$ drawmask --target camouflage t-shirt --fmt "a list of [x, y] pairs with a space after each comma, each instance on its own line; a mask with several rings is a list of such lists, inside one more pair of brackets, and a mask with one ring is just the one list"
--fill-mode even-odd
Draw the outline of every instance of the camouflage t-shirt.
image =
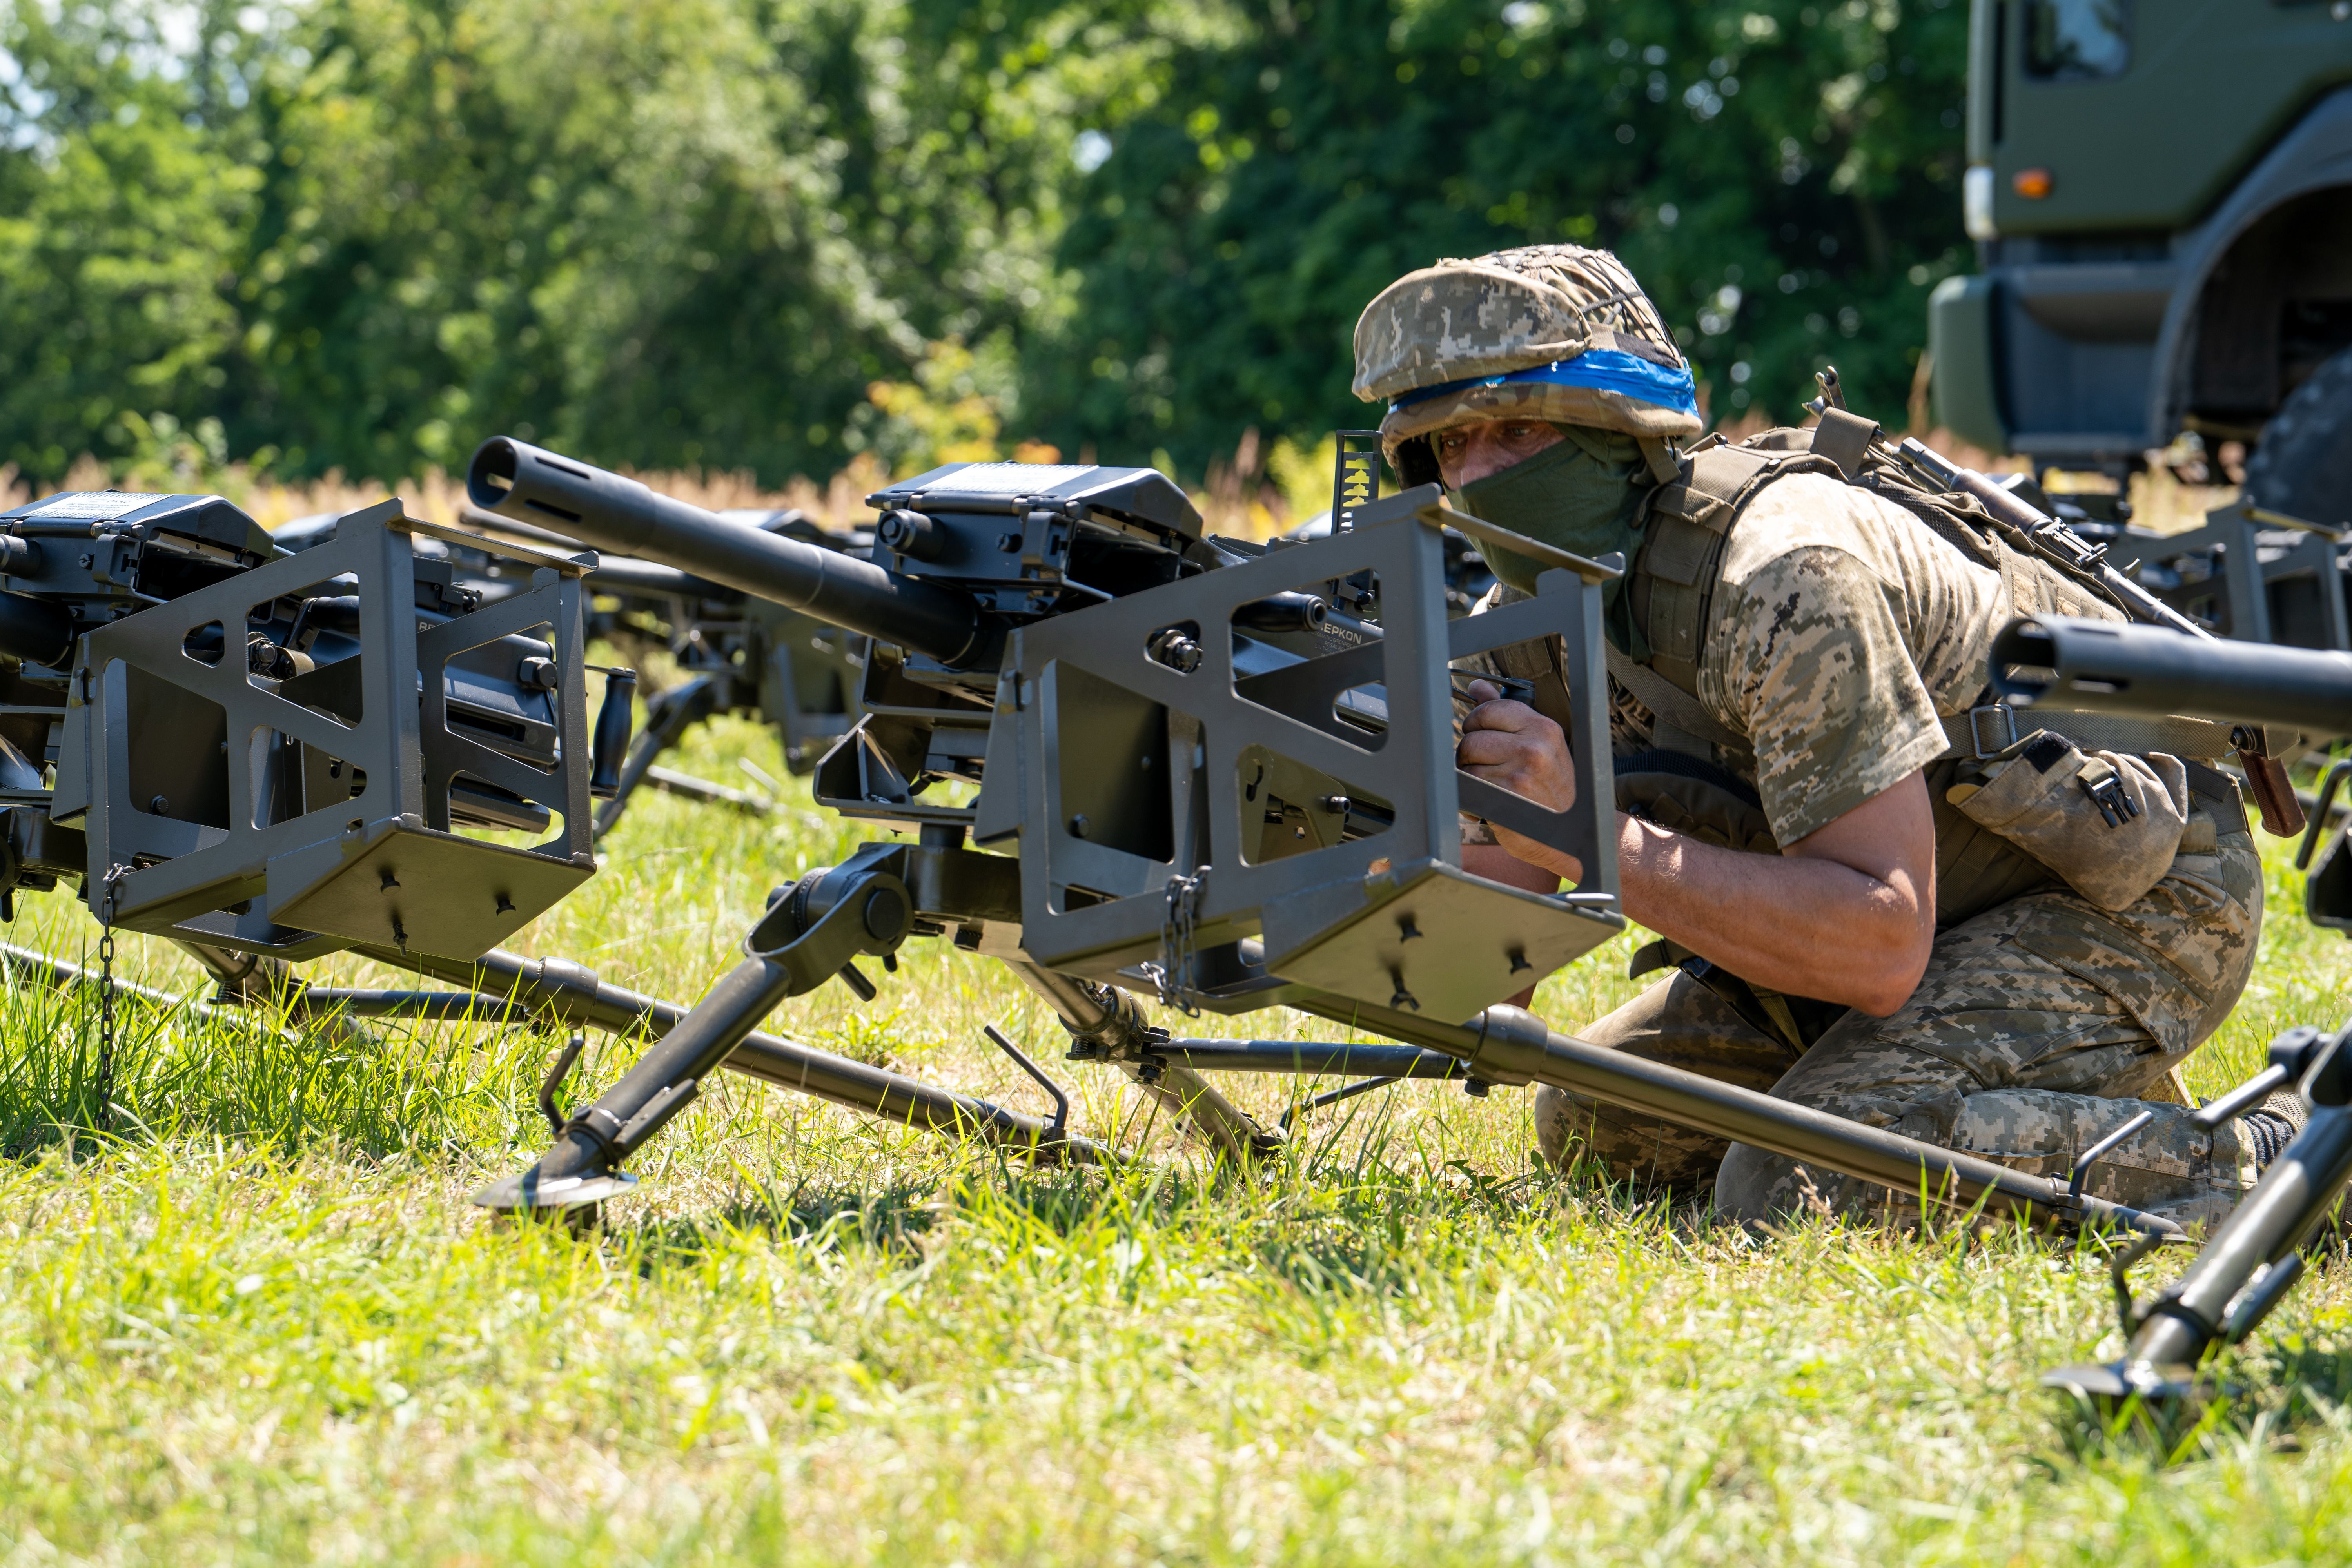
[[[1970, 560], [1908, 510], [1824, 475], [1794, 475], [1767, 485], [1745, 509], [1727, 540], [1698, 669], [1697, 698], [1719, 722], [1750, 738], [1756, 752], [1756, 788], [1780, 844], [1791, 845], [1921, 769], [1947, 748], [1940, 718], [1967, 710], [1986, 688], [1989, 642], [2011, 616], [1999, 571]], [[2072, 613], [2100, 613], [2084, 601]]]

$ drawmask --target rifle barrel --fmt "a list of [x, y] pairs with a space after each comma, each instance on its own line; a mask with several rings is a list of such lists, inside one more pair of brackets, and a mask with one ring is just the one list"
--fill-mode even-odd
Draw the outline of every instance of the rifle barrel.
[[976, 652], [983, 638], [979, 611], [969, 597], [849, 556], [749, 527], [653, 491], [636, 481], [506, 437], [493, 437], [479, 447], [467, 469], [467, 498], [480, 509], [552, 531], [587, 545], [657, 563], [951, 663]]
[[1896, 449], [1896, 455], [1917, 472], [1946, 489], [1962, 491], [1976, 498], [1993, 517], [2039, 540], [2047, 552], [2072, 556], [2082, 566], [2095, 566], [2106, 589], [2137, 618], [2199, 638], [2211, 638], [2211, 633], [2104, 561], [2103, 554], [2085, 544], [2062, 524], [1979, 472], [1957, 466], [1914, 437], [1906, 437]]
[[593, 591], [672, 595], [740, 604], [744, 596], [740, 591], [672, 567], [615, 554], [603, 556], [598, 566], [586, 574], [585, 582]]
[[2160, 627], [2046, 616], [2013, 622], [1995, 637], [1991, 649], [1991, 683], [2011, 702], [2029, 708], [2046, 697], [2053, 706], [2118, 712], [2200, 716], [2230, 722], [2284, 725], [2323, 734], [2352, 733], [2352, 654], [2191, 637]]

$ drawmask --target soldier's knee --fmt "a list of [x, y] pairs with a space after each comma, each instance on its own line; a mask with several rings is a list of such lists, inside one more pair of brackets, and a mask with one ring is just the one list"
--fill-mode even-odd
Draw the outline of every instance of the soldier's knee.
[[1727, 1150], [1718, 1172], [1715, 1198], [1717, 1215], [1735, 1222], [1775, 1222], [1804, 1212], [1804, 1182], [1797, 1161], [1748, 1145], [1735, 1143]]
[[1533, 1110], [1538, 1150], [1547, 1163], [1555, 1169], [1564, 1168], [1588, 1143], [1594, 1105], [1551, 1085], [1538, 1085], [1534, 1094]]
[[1533, 1105], [1539, 1152], [1557, 1170], [1583, 1160], [1600, 1167], [1612, 1181], [1685, 1192], [1702, 1189], [1712, 1180], [1725, 1146], [1720, 1139], [1547, 1086], [1537, 1086]]
[[1717, 1215], [1729, 1221], [1775, 1223], [1842, 1215], [1861, 1217], [1877, 1215], [1886, 1209], [1893, 1195], [1876, 1186], [1827, 1169], [1748, 1145], [1733, 1143], [1727, 1152], [1718, 1172], [1714, 1198]]
[[1655, 1154], [1656, 1137], [1642, 1135], [1625, 1125], [1622, 1115], [1601, 1102], [1548, 1085], [1538, 1085], [1535, 1091], [1534, 1110], [1539, 1152], [1554, 1169], [1565, 1169], [1578, 1161], [1589, 1161], [1604, 1168], [1612, 1179], [1628, 1179]]

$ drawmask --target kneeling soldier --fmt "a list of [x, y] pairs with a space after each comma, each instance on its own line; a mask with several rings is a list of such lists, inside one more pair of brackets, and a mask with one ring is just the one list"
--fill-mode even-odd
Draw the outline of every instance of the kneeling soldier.
[[[1988, 644], [2013, 616], [2043, 613], [2125, 618], [2095, 582], [2044, 558], [1966, 499], [1924, 489], [1870, 440], [1875, 427], [1834, 411], [1817, 428], [1683, 446], [1700, 431], [1691, 373], [1649, 300], [1610, 253], [1559, 245], [1444, 262], [1403, 278], [1368, 306], [1356, 329], [1357, 394], [1387, 404], [1383, 446], [1408, 484], [1441, 479], [1475, 516], [1591, 558], [1622, 552], [1630, 567], [1606, 597], [1623, 910], [1663, 938], [1636, 956], [1661, 982], [1582, 1032], [1584, 1038], [1907, 1135], [2050, 1174], [2144, 1110], [2155, 1116], [2095, 1169], [2091, 1191], [2189, 1223], [2214, 1222], [2302, 1122], [2303, 1102], [2289, 1093], [2218, 1133], [2195, 1128], [2170, 1071], [2221, 1025], [2248, 980], [2261, 921], [2262, 872], [2236, 784], [2210, 763], [2229, 749], [2225, 725], [2060, 713], [2021, 733], [1987, 689]], [[1535, 1104], [1545, 1154], [1601, 1161], [1613, 1178], [1714, 1197], [1735, 1217], [1877, 1207], [1888, 1194], [1795, 1162], [1545, 1087]], [[1529, 645], [1497, 656], [1502, 673], [1536, 678], [1533, 705], [1488, 698], [1465, 720], [1462, 765], [1540, 802], [1566, 805], [1570, 782], [1555, 648]], [[1549, 891], [1580, 868], [1528, 840], [1491, 835], [1465, 858], [1480, 874]], [[1504, 596], [1533, 588], [1529, 561], [1489, 551]]]

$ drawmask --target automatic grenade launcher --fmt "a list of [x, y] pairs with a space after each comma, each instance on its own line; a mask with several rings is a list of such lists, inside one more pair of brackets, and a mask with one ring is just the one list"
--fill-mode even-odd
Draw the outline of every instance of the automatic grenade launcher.
[[593, 559], [493, 544], [518, 587], [493, 604], [457, 579], [443, 541], [461, 537], [406, 517], [395, 500], [348, 514], [299, 555], [281, 549], [241, 510], [219, 497], [102, 492], [58, 493], [0, 515], [0, 897], [79, 875], [100, 920], [194, 946], [295, 961], [362, 943], [425, 955], [473, 958], [529, 921], [593, 871], [587, 837], [591, 795], [608, 786], [628, 738], [630, 676], [609, 679], [593, 743], [586, 720], [581, 579]]
[[[866, 717], [816, 767], [817, 802], [917, 837], [879, 841], [783, 890], [747, 942], [747, 958], [529, 1172], [481, 1195], [493, 1207], [589, 1201], [615, 1189], [618, 1167], [776, 1003], [838, 976], [861, 998], [874, 990], [855, 964], [926, 933], [1009, 962], [1046, 995], [1087, 1047], [1225, 1129], [1212, 1139], [1238, 1152], [1259, 1135], [1212, 1089], [1153, 1057], [1128, 992], [1225, 1013], [1289, 1004], [1349, 1016], [1372, 1007], [1455, 1027], [1618, 931], [1599, 619], [1600, 586], [1616, 569], [1513, 539], [1557, 570], [1536, 600], [1492, 615], [1449, 620], [1444, 524], [1489, 527], [1444, 510], [1433, 487], [1353, 508], [1349, 527], [1322, 539], [1261, 544], [1207, 537], [1189, 500], [1156, 470], [1073, 465], [952, 464], [877, 491], [874, 559], [866, 562], [733, 524], [607, 472], [502, 437], [478, 450], [467, 477], [475, 507], [787, 605], [873, 638], [859, 700]], [[1559, 631], [1568, 637], [1580, 788], [1576, 805], [1557, 814], [1455, 769], [1452, 660]], [[1460, 822], [1465, 810], [1558, 846], [1586, 868], [1575, 891], [1540, 897], [1463, 870]]]

